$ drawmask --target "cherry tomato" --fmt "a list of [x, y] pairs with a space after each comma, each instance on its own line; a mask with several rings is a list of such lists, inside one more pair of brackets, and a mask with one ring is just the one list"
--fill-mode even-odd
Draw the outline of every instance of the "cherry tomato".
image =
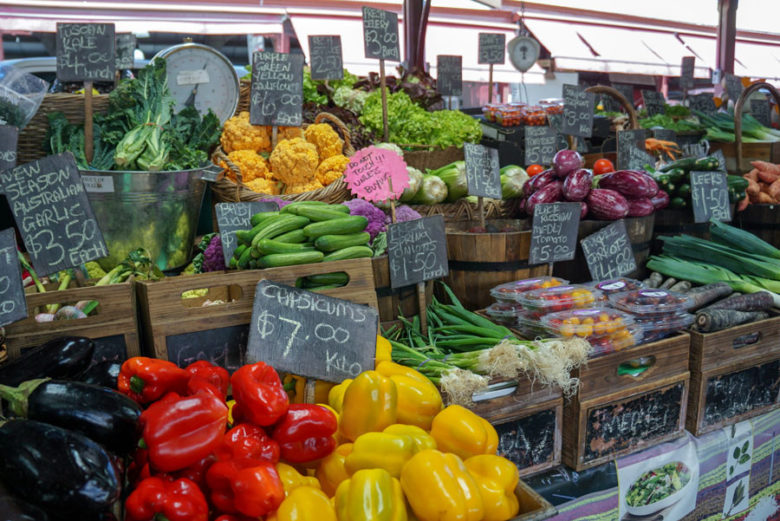
[[529, 176], [533, 176], [538, 174], [544, 171], [546, 169], [542, 166], [537, 164], [532, 164], [526, 168], [526, 171]]
[[614, 165], [610, 160], [606, 159], [599, 159], [594, 163], [593, 170], [594, 175], [599, 175], [615, 171]]

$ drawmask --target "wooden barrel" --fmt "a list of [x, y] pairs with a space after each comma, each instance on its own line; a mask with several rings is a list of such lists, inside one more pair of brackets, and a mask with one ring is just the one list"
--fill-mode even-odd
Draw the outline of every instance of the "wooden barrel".
[[[397, 320], [399, 313], [407, 318], [420, 313], [419, 304], [416, 285], [409, 286], [393, 289], [391, 286], [388, 257], [386, 254], [372, 259], [372, 263], [380, 322], [389, 322]], [[433, 282], [429, 280], [426, 284], [425, 295], [427, 305], [431, 303], [433, 288]]]
[[[531, 236], [531, 231], [502, 232], [498, 233], [470, 233], [466, 231], [479, 224], [475, 221], [447, 223], [446, 228], [449, 274], [445, 281], [467, 309], [473, 310], [482, 309], [495, 302], [489, 291], [497, 285], [527, 278], [549, 274], [549, 265], [528, 266], [528, 259]], [[518, 220], [499, 219], [487, 221], [500, 229], [510, 226], [521, 231], [528, 225], [528, 221]]]
[[663, 245], [662, 241], [657, 238], [660, 236], [671, 236], [685, 234], [696, 237], [709, 240], [711, 237], [709, 223], [695, 223], [692, 210], [688, 209], [683, 210], [675, 209], [665, 209], [655, 212], [655, 222], [652, 240], [652, 246], [651, 250], [653, 254], [657, 254], [661, 253]]
[[780, 247], [780, 205], [768, 204], [751, 204], [743, 211], [736, 214], [732, 224], [741, 228], [753, 234], [772, 245], [776, 247]]
[[[558, 277], [563, 278], [575, 283], [590, 281], [591, 277], [579, 241], [612, 223], [612, 221], [585, 220], [580, 222], [578, 233], [578, 244], [575, 257], [572, 261], [558, 262], [553, 265], [553, 274]], [[645, 264], [649, 256], [653, 235], [654, 215], [624, 219], [627, 232], [634, 254], [637, 270], [625, 276], [642, 279], [645, 271]]]

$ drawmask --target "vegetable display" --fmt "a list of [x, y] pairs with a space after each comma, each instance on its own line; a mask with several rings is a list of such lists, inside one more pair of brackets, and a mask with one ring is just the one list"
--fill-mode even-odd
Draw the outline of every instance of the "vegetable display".
[[[668, 163], [659, 168], [654, 177], [661, 190], [667, 193], [670, 199], [669, 207], [675, 209], [684, 209], [691, 208], [692, 202], [690, 176], [690, 171], [716, 171], [720, 169], [718, 159], [713, 155], [700, 158], [685, 158]], [[748, 187], [750, 182], [738, 176], [727, 175], [724, 173], [727, 183], [730, 203], [736, 203], [745, 199]]]

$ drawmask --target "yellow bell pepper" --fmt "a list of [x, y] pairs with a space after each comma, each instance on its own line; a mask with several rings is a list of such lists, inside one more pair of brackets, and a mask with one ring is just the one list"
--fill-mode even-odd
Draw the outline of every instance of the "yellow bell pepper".
[[418, 453], [404, 466], [401, 476], [401, 486], [418, 521], [481, 521], [483, 516], [483, 501], [477, 485], [458, 456], [434, 450], [426, 450]]
[[226, 404], [228, 408], [228, 419], [227, 417], [228, 424], [233, 425], [234, 421], [232, 414], [233, 408], [235, 406], [236, 402], [235, 400], [230, 400], [226, 402]]
[[282, 379], [282, 382], [290, 399], [290, 403], [304, 403], [305, 399], [304, 392], [305, 392], [306, 378], [301, 376], [290, 374], [285, 374]]
[[376, 341], [375, 362], [375, 366], [378, 366], [379, 363], [385, 361], [392, 361], [392, 346], [388, 340], [380, 335], [377, 335]]
[[519, 482], [518, 470], [515, 464], [505, 458], [494, 455], [476, 455], [465, 460], [464, 465], [476, 482], [483, 500], [484, 510], [484, 521], [507, 521], [516, 515], [519, 510], [519, 502], [514, 490]]
[[345, 459], [351, 452], [353, 447], [353, 443], [346, 443], [340, 445], [329, 455], [321, 461], [316, 471], [316, 476], [319, 481], [323, 491], [332, 498], [335, 495], [338, 485], [343, 481], [350, 478], [345, 466]]
[[344, 395], [346, 390], [353, 381], [352, 379], [347, 379], [330, 389], [328, 395], [328, 405], [340, 414], [342, 410]]
[[335, 387], [335, 383], [318, 380], [315, 381], [314, 399], [314, 403], [318, 403], [327, 402], [328, 400], [330, 390]]
[[360, 435], [354, 442], [352, 452], [345, 458], [345, 466], [348, 473], [353, 474], [359, 470], [379, 468], [386, 470], [395, 478], [400, 477], [402, 466], [414, 455], [414, 443], [411, 437], [404, 435], [389, 434], [382, 432], [370, 432]]
[[266, 521], [309, 521], [315, 519], [319, 521], [337, 521], [335, 510], [326, 494], [318, 489], [307, 486], [301, 486], [292, 491], [288, 495], [275, 512], [265, 517]]
[[349, 479], [342, 482], [338, 487], [335, 498], [336, 510], [339, 521], [407, 521], [406, 505], [400, 483], [386, 471], [382, 469], [365, 469], [357, 472]]
[[365, 371], [356, 377], [346, 390], [344, 394], [340, 425], [340, 432], [347, 440], [354, 441], [362, 434], [368, 432], [380, 432], [388, 426], [396, 423], [397, 415], [397, 390], [394, 382], [375, 371]]
[[301, 474], [293, 467], [287, 464], [281, 462], [276, 464], [276, 468], [283, 485], [286, 495], [289, 496], [292, 491], [299, 487], [305, 486], [320, 489], [320, 482], [314, 477], [305, 476]]
[[498, 446], [498, 436], [496, 430], [489, 422], [468, 409], [458, 405], [450, 405], [435, 416], [432, 423], [431, 434], [436, 441], [439, 450], [453, 453], [464, 459], [481, 454], [495, 454]]
[[426, 430], [430, 430], [434, 416], [442, 410], [442, 399], [439, 390], [429, 379], [414, 369], [389, 361], [384, 361], [377, 364], [376, 371], [382, 375], [391, 379], [396, 385], [398, 396], [397, 421], [400, 423], [414, 425]]
[[414, 454], [422, 450], [432, 449], [436, 449], [437, 445], [435, 439], [427, 432], [419, 427], [413, 425], [395, 424], [386, 428], [383, 432], [389, 434], [402, 435], [409, 436], [412, 440], [414, 446], [413, 448]]

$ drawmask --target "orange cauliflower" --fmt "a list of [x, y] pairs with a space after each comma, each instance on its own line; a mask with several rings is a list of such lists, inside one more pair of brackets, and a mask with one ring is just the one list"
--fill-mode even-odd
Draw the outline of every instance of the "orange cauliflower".
[[287, 185], [285, 189], [285, 194], [294, 194], [312, 191], [318, 189], [323, 188], [323, 185], [316, 179], [311, 180], [311, 181], [293, 185]]
[[279, 193], [278, 183], [271, 179], [260, 178], [256, 178], [251, 181], [245, 184], [248, 188], [257, 193], [267, 194], [274, 195], [278, 195]]
[[316, 174], [317, 180], [321, 183], [326, 186], [335, 181], [342, 176], [349, 162], [349, 158], [340, 154], [328, 158], [321, 162], [317, 169]]
[[221, 145], [224, 151], [228, 153], [238, 150], [251, 150], [258, 153], [271, 151], [270, 127], [261, 126], [254, 126], [249, 123], [249, 112], [244, 111], [229, 119], [225, 122], [220, 140]]
[[[228, 154], [228, 159], [241, 170], [242, 180], [245, 184], [255, 179], [267, 179], [272, 177], [265, 159], [253, 150], [236, 150]], [[223, 169], [227, 169], [227, 177], [233, 181], [237, 182], [236, 174], [231, 170], [227, 168], [226, 161], [221, 161], [220, 165]]]
[[301, 138], [292, 139], [279, 141], [270, 156], [270, 163], [272, 168], [273, 176], [287, 185], [305, 184], [314, 180], [319, 161], [316, 147]]
[[299, 127], [278, 127], [277, 137], [278, 141], [285, 140], [285, 139], [302, 138], [304, 137], [302, 129]]
[[335, 130], [328, 124], [322, 123], [309, 125], [304, 132], [304, 137], [309, 143], [313, 143], [316, 147], [321, 161], [342, 153], [344, 143]]

